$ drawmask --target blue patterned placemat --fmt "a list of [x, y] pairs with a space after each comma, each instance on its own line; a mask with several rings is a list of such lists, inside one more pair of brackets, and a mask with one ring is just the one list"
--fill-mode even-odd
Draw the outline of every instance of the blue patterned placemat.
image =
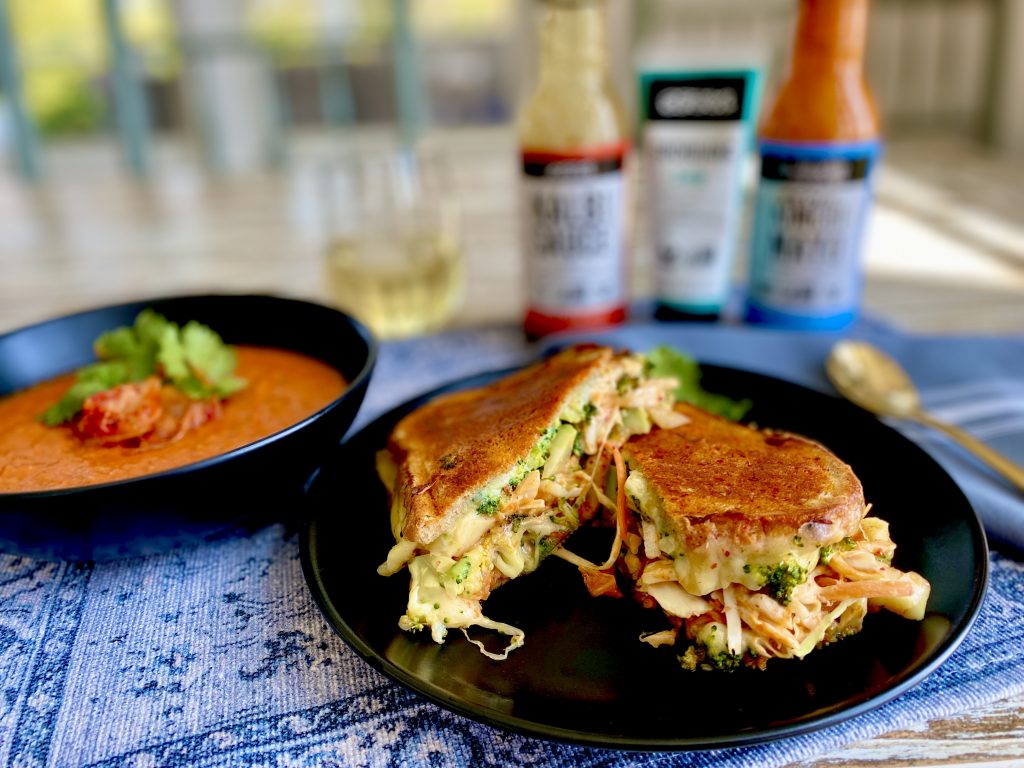
[[[959, 650], [922, 685], [876, 711], [822, 731], [754, 747], [685, 754], [633, 754], [568, 746], [521, 737], [477, 724], [450, 713], [397, 686], [368, 667], [325, 626], [311, 600], [301, 572], [296, 533], [276, 525], [255, 534], [155, 556], [94, 565], [71, 565], [0, 555], [0, 766], [156, 766], [540, 765], [622, 765], [771, 766], [830, 752], [840, 745], [1024, 692], [1024, 565], [994, 553], [990, 586], [979, 620]], [[437, 383], [475, 372], [515, 364], [533, 355], [510, 330], [495, 329], [449, 334], [420, 342], [385, 345], [360, 421]]]

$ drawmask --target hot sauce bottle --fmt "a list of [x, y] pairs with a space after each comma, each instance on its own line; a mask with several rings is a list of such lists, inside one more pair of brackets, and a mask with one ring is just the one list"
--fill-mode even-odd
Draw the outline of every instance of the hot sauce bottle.
[[527, 336], [536, 337], [562, 330], [583, 330], [622, 322], [626, 315], [627, 186], [624, 170], [629, 148], [625, 115], [609, 79], [605, 0], [543, 0], [540, 30], [540, 60], [537, 86], [520, 113], [518, 133], [521, 152], [522, 236], [527, 282], [527, 311], [524, 324]]
[[759, 130], [760, 173], [752, 238], [747, 321], [797, 329], [837, 329], [853, 321], [860, 301], [862, 274], [860, 255], [863, 230], [871, 199], [871, 177], [879, 152], [879, 125], [875, 104], [862, 75], [869, 0], [801, 0], [790, 71]]

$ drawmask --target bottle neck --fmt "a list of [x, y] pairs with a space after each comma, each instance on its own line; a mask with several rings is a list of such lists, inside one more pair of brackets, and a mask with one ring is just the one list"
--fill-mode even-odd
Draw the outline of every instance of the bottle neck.
[[546, 0], [540, 30], [539, 80], [541, 84], [556, 82], [602, 83], [607, 76], [608, 66], [605, 0]]
[[803, 71], [827, 68], [840, 73], [860, 76], [862, 72], [868, 17], [868, 0], [801, 0], [792, 62], [794, 71]]

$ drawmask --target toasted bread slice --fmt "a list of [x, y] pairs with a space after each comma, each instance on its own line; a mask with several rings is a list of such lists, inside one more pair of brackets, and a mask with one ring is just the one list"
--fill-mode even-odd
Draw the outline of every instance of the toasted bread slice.
[[537, 364], [480, 388], [449, 394], [433, 400], [402, 419], [393, 430], [388, 446], [398, 470], [394, 491], [404, 509], [403, 538], [425, 545], [453, 526], [456, 520], [480, 503], [481, 491], [493, 485], [500, 489], [568, 407], [585, 404], [594, 390], [613, 389], [622, 369], [614, 352], [608, 347], [582, 346], [569, 348]]
[[634, 595], [647, 607], [659, 606], [672, 620], [673, 627], [641, 639], [653, 645], [672, 644], [682, 634], [690, 644], [679, 660], [686, 669], [732, 669], [742, 664], [762, 669], [770, 658], [802, 658], [814, 650], [860, 630], [867, 610], [884, 607], [912, 620], [923, 618], [931, 586], [920, 575], [890, 565], [895, 548], [884, 521], [868, 516], [861, 484], [851, 468], [819, 443], [793, 433], [757, 429], [726, 421], [689, 405], [677, 404], [676, 411], [689, 420], [683, 425], [634, 437], [622, 450], [631, 471], [624, 487], [643, 537], [632, 536], [622, 562], [634, 584]]
[[676, 404], [676, 411], [688, 417], [688, 424], [634, 437], [622, 450], [632, 473], [626, 488], [643, 497], [640, 512], [653, 519], [673, 550], [667, 554], [702, 551], [712, 546], [755, 554], [767, 550], [778, 551], [784, 541], [791, 550], [794, 540], [805, 548], [817, 548], [840, 540], [856, 531], [865, 510], [863, 487], [851, 468], [819, 443], [792, 433], [756, 429], [724, 420], [687, 404]]
[[429, 630], [435, 642], [443, 642], [449, 630], [478, 626], [497, 631], [511, 638], [501, 655], [480, 647], [483, 654], [500, 660], [523, 642], [524, 631], [483, 615], [482, 603], [496, 586], [534, 570], [598, 507], [593, 478], [608, 460], [604, 446], [618, 444], [672, 415], [674, 379], [645, 378], [643, 358], [590, 345], [569, 348], [542, 362], [481, 388], [440, 396], [402, 419], [392, 432], [387, 450], [377, 453], [378, 473], [392, 495], [391, 523], [396, 542], [377, 572], [388, 577], [407, 567], [410, 574], [409, 602], [398, 626], [408, 631]]

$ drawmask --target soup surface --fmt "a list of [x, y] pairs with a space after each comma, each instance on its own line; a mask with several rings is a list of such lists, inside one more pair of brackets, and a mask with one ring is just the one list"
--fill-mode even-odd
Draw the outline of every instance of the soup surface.
[[47, 427], [38, 421], [38, 416], [60, 398], [74, 380], [73, 372], [0, 399], [0, 493], [38, 491], [98, 484], [160, 472], [219, 455], [272, 434], [294, 424], [329, 404], [342, 393], [347, 385], [338, 371], [321, 361], [287, 350], [237, 345], [237, 374], [247, 380], [249, 385], [226, 401], [220, 418], [184, 435], [175, 442], [133, 447], [95, 445], [79, 440], [68, 427]]

